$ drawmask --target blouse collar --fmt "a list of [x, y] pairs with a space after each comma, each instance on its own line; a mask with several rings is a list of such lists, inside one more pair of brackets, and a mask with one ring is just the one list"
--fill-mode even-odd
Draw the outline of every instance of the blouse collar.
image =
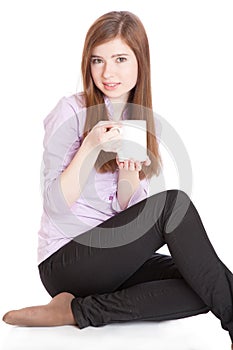
[[[103, 96], [104, 98], [104, 102], [107, 109], [108, 113], [109, 120], [114, 120], [114, 112], [113, 105], [109, 98], [105, 95]], [[122, 115], [122, 119], [125, 120], [127, 119], [127, 108], [128, 107], [124, 108]]]

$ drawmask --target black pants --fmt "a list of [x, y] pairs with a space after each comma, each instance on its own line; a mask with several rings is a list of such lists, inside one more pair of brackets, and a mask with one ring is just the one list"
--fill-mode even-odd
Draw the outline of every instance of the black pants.
[[[168, 190], [154, 195], [138, 203], [79, 236], [77, 240], [73, 240], [53, 254], [39, 265], [39, 271], [42, 282], [48, 292], [52, 297], [61, 292], [65, 291], [76, 295], [71, 303], [72, 311], [79, 328], [90, 326], [100, 326], [115, 322], [120, 322], [134, 320], [151, 320], [155, 321], [177, 319], [211, 311], [220, 319], [222, 327], [228, 331], [233, 343], [233, 275], [218, 257], [209, 240], [196, 208], [184, 192], [177, 190]], [[155, 253], [163, 244], [167, 244], [171, 257]]]

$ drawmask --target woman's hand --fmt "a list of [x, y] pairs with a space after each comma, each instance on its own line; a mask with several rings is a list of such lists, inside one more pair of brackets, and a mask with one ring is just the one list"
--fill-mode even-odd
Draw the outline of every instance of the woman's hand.
[[117, 155], [116, 160], [116, 162], [119, 168], [119, 169], [129, 171], [136, 171], [138, 172], [142, 170], [142, 167], [143, 165], [148, 166], [151, 164], [151, 161], [149, 157], [147, 155], [147, 159], [143, 162], [131, 160], [126, 160], [122, 162], [119, 161], [119, 157]]
[[106, 121], [101, 121], [96, 124], [88, 134], [85, 139], [84, 141], [94, 148], [97, 147], [107, 152], [118, 152], [121, 146], [122, 138], [119, 131], [119, 128], [121, 128], [121, 124], [116, 122]]

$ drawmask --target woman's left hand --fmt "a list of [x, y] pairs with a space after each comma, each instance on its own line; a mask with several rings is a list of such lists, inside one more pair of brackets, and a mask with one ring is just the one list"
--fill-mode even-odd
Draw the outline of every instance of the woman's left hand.
[[119, 169], [123, 169], [127, 171], [138, 171], [138, 172], [142, 170], [142, 167], [143, 165], [148, 166], [151, 164], [151, 161], [149, 157], [147, 155], [147, 159], [143, 162], [131, 160], [126, 160], [122, 162], [120, 162], [118, 157], [116, 157], [116, 161], [119, 168]]

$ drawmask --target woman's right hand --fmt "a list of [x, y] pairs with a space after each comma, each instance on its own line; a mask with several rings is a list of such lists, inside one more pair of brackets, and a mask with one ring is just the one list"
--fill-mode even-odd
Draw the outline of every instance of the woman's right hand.
[[121, 124], [117, 122], [105, 121], [99, 121], [92, 129], [88, 134], [85, 139], [85, 143], [87, 143], [93, 148], [98, 148], [107, 152], [115, 152], [117, 153], [121, 146], [122, 138], [120, 133], [119, 130], [121, 128]]

